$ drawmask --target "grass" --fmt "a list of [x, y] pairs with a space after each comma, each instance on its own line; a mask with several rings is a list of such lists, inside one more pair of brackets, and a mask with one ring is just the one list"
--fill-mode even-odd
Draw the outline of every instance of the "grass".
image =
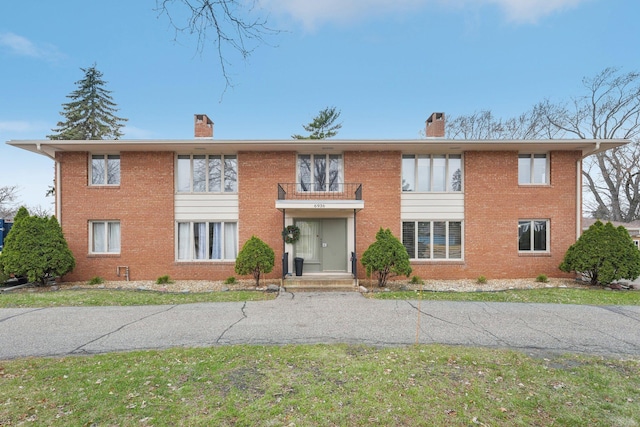
[[275, 298], [275, 294], [255, 291], [238, 291], [195, 293], [176, 293], [128, 290], [118, 290], [83, 289], [79, 290], [64, 290], [52, 292], [13, 292], [0, 294], [0, 308], [54, 307], [59, 306], [126, 306], [149, 305], [168, 305], [207, 302], [225, 302], [271, 300]]
[[599, 305], [640, 305], [640, 292], [630, 291], [613, 291], [596, 288], [546, 288], [542, 289], [511, 290], [491, 292], [446, 292], [424, 291], [404, 291], [378, 292], [373, 294], [374, 298], [383, 299], [394, 299], [405, 300], [412, 299], [458, 301], [505, 302], [540, 303]]
[[32, 358], [0, 362], [0, 426], [21, 424], [73, 426], [86, 425], [159, 426], [163, 425], [272, 426], [357, 426], [380, 425], [409, 426], [541, 426], [546, 425], [637, 426], [640, 417], [640, 362], [611, 360], [584, 356], [550, 356], [545, 359], [533, 358], [519, 352], [433, 345], [385, 349], [350, 345], [276, 346], [230, 346], [201, 349], [178, 349], [63, 358]]

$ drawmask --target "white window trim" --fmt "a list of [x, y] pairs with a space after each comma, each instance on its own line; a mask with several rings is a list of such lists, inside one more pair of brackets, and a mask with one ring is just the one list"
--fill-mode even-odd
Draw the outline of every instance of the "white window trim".
[[[550, 154], [547, 152], [536, 152], [532, 153], [528, 152], [522, 152], [518, 154], [518, 185], [525, 186], [550, 186]], [[536, 155], [545, 155], [545, 181], [541, 183], [534, 183], [535, 172], [534, 167], [534, 159]], [[520, 182], [519, 163], [520, 157], [525, 155], [529, 156], [530, 164], [529, 166], [530, 170], [529, 182]]]
[[[241, 248], [239, 247], [238, 238], [239, 232], [238, 221], [227, 221], [205, 220], [195, 220], [193, 221], [176, 221], [175, 224], [175, 261], [181, 263], [192, 263], [196, 262], [211, 263], [218, 263], [234, 261], [235, 262], [237, 255]], [[193, 223], [205, 223], [207, 232], [205, 235], [207, 252], [209, 247], [209, 224], [214, 223], [221, 223], [222, 243], [222, 257], [219, 259], [208, 259], [210, 258], [201, 259], [195, 258], [193, 251], [194, 233]], [[189, 258], [185, 259], [179, 259], [179, 223], [189, 223]], [[226, 236], [225, 223], [236, 223], [235, 231], [236, 253], [236, 257], [232, 258], [226, 258], [225, 250]]]
[[[101, 153], [90, 153], [88, 157], [88, 185], [94, 187], [116, 187], [120, 186], [121, 178], [122, 177], [118, 175], [118, 183], [114, 184], [108, 184], [108, 156], [118, 156], [118, 158], [121, 162], [121, 157], [120, 153], [103, 154]], [[104, 172], [105, 170], [104, 181], [106, 182], [94, 184], [93, 181], [93, 156], [99, 156], [103, 157], [104, 163]]]
[[[237, 194], [239, 191], [225, 191], [225, 157], [235, 157], [236, 161], [236, 174], [239, 163], [237, 154], [229, 154], [225, 155], [221, 154], [177, 154], [175, 158], [175, 192], [178, 194]], [[210, 156], [219, 156], [221, 161], [221, 191], [209, 191], [209, 173], [205, 173], [205, 191], [200, 191], [196, 192], [193, 190], [194, 180], [194, 165], [193, 167], [194, 156], [205, 156], [205, 161], [208, 163]], [[180, 156], [189, 156], [189, 191], [178, 191], [178, 160]], [[236, 188], [238, 188], [238, 178], [236, 175]]]
[[[444, 154], [434, 153], [430, 154], [422, 153], [402, 153], [402, 160], [407, 156], [413, 156], [414, 164], [414, 186], [417, 187], [413, 190], [402, 190], [403, 193], [464, 193], [464, 155], [455, 153], [451, 154]], [[445, 185], [446, 187], [444, 191], [438, 191], [428, 190], [418, 191], [417, 188], [419, 180], [419, 171], [418, 162], [419, 158], [425, 159], [427, 155], [430, 163], [429, 170], [430, 174], [429, 181], [431, 188], [433, 187], [434, 169], [433, 164], [434, 156], [441, 156], [445, 155]], [[452, 190], [449, 178], [450, 161], [450, 156], [459, 156], [461, 176], [461, 185], [460, 190]], [[402, 188], [402, 179], [404, 175], [404, 171], [401, 171], [401, 190]]]
[[[403, 223], [410, 222], [408, 223], [414, 222], [414, 234], [415, 250], [414, 254], [409, 254], [410, 261], [427, 262], [439, 262], [464, 261], [465, 248], [464, 235], [464, 221], [460, 220], [403, 220], [401, 223], [401, 231], [403, 228]], [[416, 257], [418, 237], [418, 222], [429, 222], [431, 240], [430, 243], [430, 258], [418, 258]], [[435, 222], [443, 222], [446, 224], [445, 228], [446, 258], [434, 258], [433, 229]], [[449, 239], [449, 231], [450, 229], [449, 224], [453, 222], [460, 223], [461, 243], [461, 258], [450, 258], [449, 255], [450, 250]]]
[[[340, 193], [344, 192], [344, 157], [342, 153], [329, 153], [325, 154], [303, 153], [297, 153], [296, 158], [296, 175], [297, 191], [307, 193]], [[340, 156], [340, 170], [339, 175], [338, 190], [315, 190], [315, 175], [313, 167], [316, 157], [321, 157], [324, 156], [326, 161], [325, 182], [327, 185], [330, 181], [330, 156]], [[300, 170], [300, 165], [299, 158], [301, 155], [310, 156], [312, 169], [310, 179], [310, 185], [312, 189], [306, 191], [301, 189], [299, 184]]]
[[520, 250], [519, 243], [519, 229], [516, 238], [516, 246], [519, 254], [546, 254], [550, 253], [550, 233], [551, 223], [550, 219], [540, 218], [528, 219], [530, 218], [518, 219], [518, 227], [520, 226], [520, 222], [529, 222], [532, 231], [534, 222], [539, 221], [537, 222], [544, 221], [546, 224], [546, 248], [543, 250], [534, 250], [534, 233], [532, 232], [530, 234], [530, 244], [532, 249], [528, 250]]
[[[90, 220], [88, 223], [88, 250], [89, 254], [94, 255], [118, 255], [121, 253], [122, 243], [122, 235], [121, 220]], [[109, 223], [118, 223], [120, 226], [120, 233], [119, 238], [120, 244], [120, 248], [118, 251], [96, 252], [93, 251], [94, 236], [93, 233], [93, 225], [97, 223], [101, 223], [105, 224], [105, 245], [108, 250], [108, 246], [109, 238], [108, 240]]]

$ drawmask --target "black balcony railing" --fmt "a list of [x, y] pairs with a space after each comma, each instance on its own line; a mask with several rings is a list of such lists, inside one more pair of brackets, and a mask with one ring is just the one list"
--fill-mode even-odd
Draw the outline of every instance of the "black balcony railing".
[[334, 200], [362, 200], [362, 184], [358, 183], [333, 183], [325, 185], [312, 184], [308, 183], [278, 183], [278, 200], [325, 200], [329, 199]]

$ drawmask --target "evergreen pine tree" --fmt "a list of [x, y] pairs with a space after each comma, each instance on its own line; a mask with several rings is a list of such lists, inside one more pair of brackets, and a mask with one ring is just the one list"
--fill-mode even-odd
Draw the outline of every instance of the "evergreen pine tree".
[[342, 112], [336, 110], [336, 107], [326, 107], [325, 109], [321, 110], [311, 123], [302, 126], [306, 131], [311, 132], [310, 135], [306, 136], [296, 134], [291, 136], [294, 139], [323, 139], [330, 138], [336, 135], [342, 126], [342, 123], [334, 124]]
[[87, 140], [118, 139], [123, 135], [120, 130], [126, 120], [115, 115], [118, 110], [111, 96], [111, 91], [105, 89], [106, 82], [102, 78], [103, 74], [94, 65], [88, 69], [80, 68], [85, 74], [83, 79], [76, 82], [77, 89], [67, 96], [72, 101], [63, 105], [63, 110], [60, 114], [66, 119], [57, 123], [57, 128], [52, 130], [54, 134], [46, 136], [52, 140]]

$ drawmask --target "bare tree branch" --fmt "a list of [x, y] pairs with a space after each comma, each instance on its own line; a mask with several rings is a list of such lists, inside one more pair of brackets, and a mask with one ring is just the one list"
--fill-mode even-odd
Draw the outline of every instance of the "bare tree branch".
[[13, 217], [17, 211], [17, 208], [15, 203], [17, 199], [18, 187], [16, 186], [2, 186], [0, 189], [0, 219], [5, 219]]
[[[156, 0], [156, 10], [159, 16], [166, 15], [177, 39], [180, 33], [185, 33], [197, 36], [197, 51], [202, 53], [210, 40], [213, 44], [218, 54], [219, 62], [226, 85], [225, 89], [233, 85], [227, 69], [230, 62], [228, 58], [231, 52], [239, 53], [244, 60], [253, 52], [257, 45], [266, 44], [265, 37], [277, 34], [279, 31], [268, 27], [266, 18], [250, 16], [258, 4], [257, 0]], [[183, 10], [187, 12], [187, 18], [181, 18]]]

